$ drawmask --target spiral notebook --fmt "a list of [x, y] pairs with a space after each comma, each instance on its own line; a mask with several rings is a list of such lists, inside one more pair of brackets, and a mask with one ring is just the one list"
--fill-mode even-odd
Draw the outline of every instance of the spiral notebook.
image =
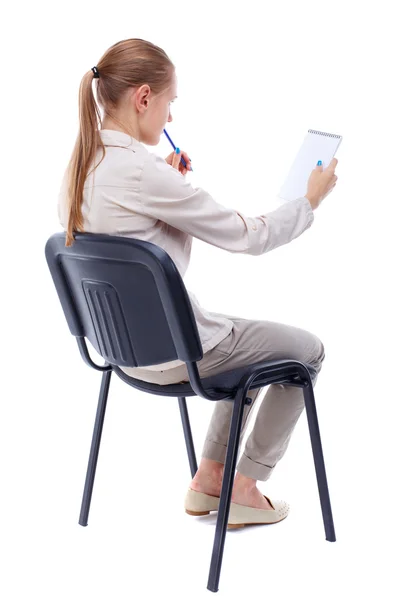
[[301, 147], [291, 167], [287, 177], [278, 195], [278, 199], [285, 201], [295, 200], [306, 195], [308, 180], [313, 169], [316, 167], [318, 160], [322, 160], [323, 170], [328, 166], [335, 154], [342, 140], [342, 136], [334, 134], [309, 129]]

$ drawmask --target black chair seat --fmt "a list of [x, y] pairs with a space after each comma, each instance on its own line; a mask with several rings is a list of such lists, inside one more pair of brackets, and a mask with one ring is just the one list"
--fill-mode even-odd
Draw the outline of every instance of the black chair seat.
[[[224, 392], [231, 394], [233, 400], [240, 381], [244, 375], [249, 375], [256, 370], [261, 370], [287, 363], [287, 360], [274, 360], [272, 361], [264, 361], [240, 367], [222, 372], [222, 373], [201, 379], [203, 387], [207, 392], [217, 391]], [[132, 386], [143, 391], [157, 395], [170, 396], [192, 396], [196, 395], [192, 388], [190, 382], [161, 385], [141, 380], [128, 375], [117, 366], [111, 365], [114, 371], [123, 381]], [[255, 378], [249, 388], [250, 389], [258, 388], [270, 384], [268, 380], [272, 377], [267, 373], [262, 373], [260, 376]], [[279, 383], [290, 382], [293, 384], [296, 380], [289, 375], [283, 375]], [[310, 364], [302, 363], [306, 366], [312, 378], [316, 373], [316, 371]]]

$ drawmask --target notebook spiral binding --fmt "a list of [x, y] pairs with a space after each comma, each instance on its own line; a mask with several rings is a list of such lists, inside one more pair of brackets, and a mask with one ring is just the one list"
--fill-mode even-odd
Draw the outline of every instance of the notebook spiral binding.
[[308, 132], [311, 133], [322, 135], [330, 137], [337, 138], [339, 139], [341, 136], [336, 134], [332, 134], [324, 132], [322, 132], [315, 130], [309, 129]]

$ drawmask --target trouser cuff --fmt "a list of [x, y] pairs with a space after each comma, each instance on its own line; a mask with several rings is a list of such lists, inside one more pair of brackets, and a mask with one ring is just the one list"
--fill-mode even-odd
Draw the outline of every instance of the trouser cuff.
[[[274, 468], [254, 461], [244, 454], [243, 453], [236, 466], [236, 470], [246, 477], [262, 481], [268, 480], [271, 475]], [[225, 464], [227, 446], [208, 440], [206, 440], [203, 447], [202, 456], [204, 458], [210, 459]]]
[[268, 480], [272, 473], [274, 467], [267, 466], [260, 463], [254, 461], [244, 454], [243, 453], [239, 461], [238, 461], [236, 469], [243, 475], [250, 478], [262, 481]]
[[227, 446], [206, 439], [203, 449], [202, 453], [202, 457], [220, 462], [224, 464], [226, 456]]

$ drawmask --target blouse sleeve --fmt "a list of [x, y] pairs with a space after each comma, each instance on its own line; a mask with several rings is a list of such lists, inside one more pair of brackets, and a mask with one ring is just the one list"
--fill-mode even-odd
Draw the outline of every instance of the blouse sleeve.
[[302, 234], [312, 223], [314, 219], [313, 209], [307, 198], [302, 197], [282, 205], [276, 209], [262, 215], [251, 217], [238, 210], [225, 206], [217, 201], [203, 188], [192, 186], [179, 171], [170, 165], [161, 157], [150, 152], [144, 163], [139, 194], [142, 214], [158, 219], [207, 243], [233, 253], [259, 255], [288, 243]]

